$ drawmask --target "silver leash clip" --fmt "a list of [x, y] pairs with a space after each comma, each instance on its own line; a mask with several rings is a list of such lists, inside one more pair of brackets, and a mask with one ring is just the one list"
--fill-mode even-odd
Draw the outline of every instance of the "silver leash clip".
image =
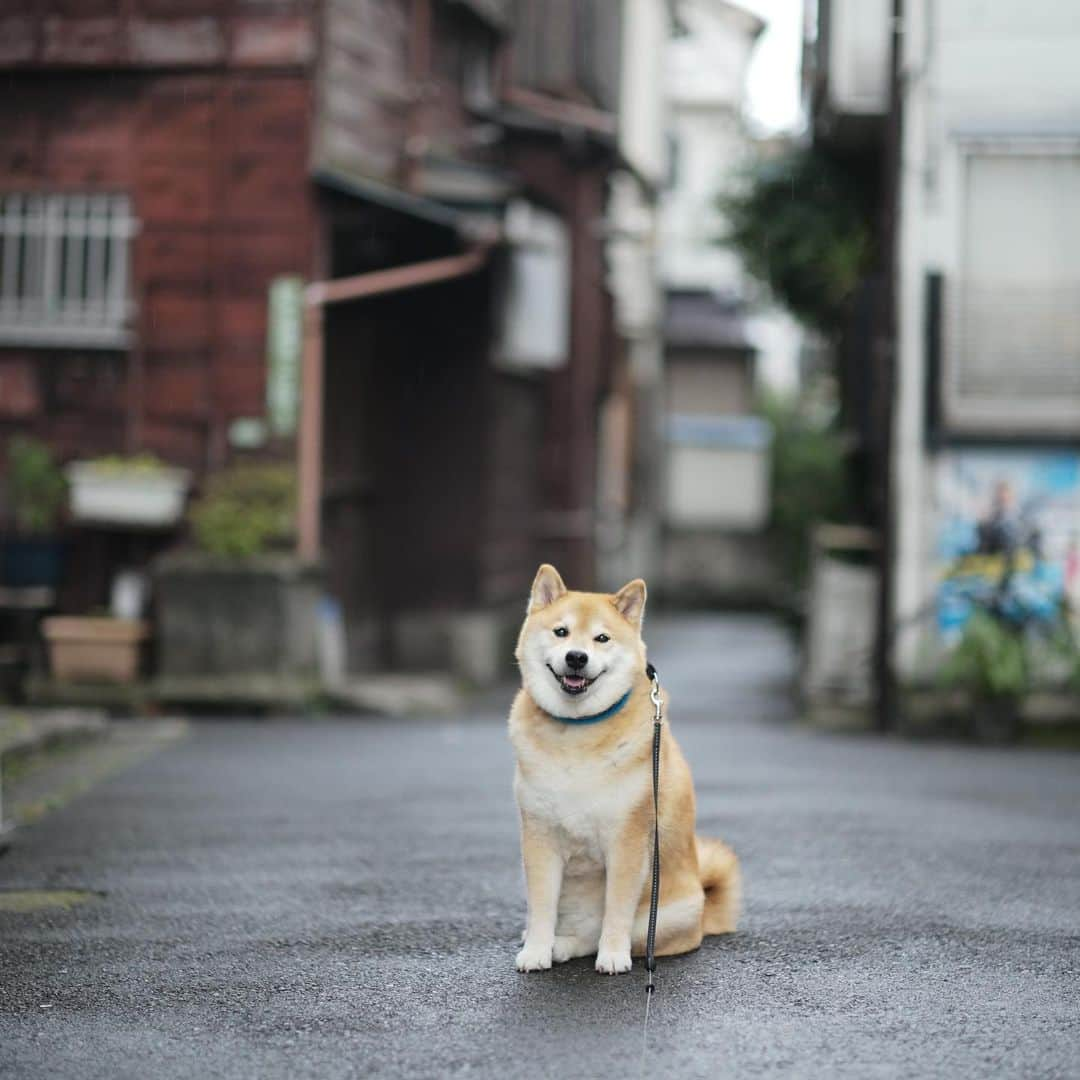
[[657, 674], [653, 674], [650, 695], [650, 699], [654, 706], [655, 711], [654, 720], [657, 724], [662, 722], [662, 702], [660, 694], [660, 686], [659, 679]]

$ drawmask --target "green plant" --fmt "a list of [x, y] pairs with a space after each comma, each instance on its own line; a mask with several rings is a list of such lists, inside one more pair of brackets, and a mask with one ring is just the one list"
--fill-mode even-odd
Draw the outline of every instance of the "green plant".
[[1080, 693], [1080, 635], [1074, 625], [1074, 614], [1068, 603], [1063, 603], [1058, 613], [1058, 618], [1048, 637], [1050, 655], [1056, 659], [1065, 689], [1074, 693]]
[[243, 465], [224, 470], [208, 480], [204, 495], [192, 507], [191, 518], [196, 542], [201, 549], [215, 555], [244, 558], [261, 554], [287, 543], [293, 532], [296, 495], [295, 474], [291, 466], [267, 465]]
[[978, 698], [1018, 698], [1026, 693], [1031, 684], [1030, 663], [1023, 629], [980, 609], [976, 609], [966, 622], [960, 639], [946, 659], [940, 671], [942, 685], [966, 689]]
[[781, 156], [761, 160], [752, 165], [732, 191], [718, 200], [730, 226], [725, 242], [737, 249], [748, 271], [768, 285], [776, 299], [806, 323], [831, 336], [844, 326], [848, 305], [861, 277], [869, 270], [872, 259], [873, 184], [852, 173], [847, 165], [818, 148], [796, 148]]
[[811, 530], [820, 522], [845, 523], [855, 520], [856, 516], [849, 480], [846, 442], [827, 420], [807, 413], [795, 402], [771, 396], [763, 401], [761, 410], [772, 426], [770, 534], [785, 575], [790, 583], [798, 586], [804, 582], [808, 568]]
[[23, 436], [14, 436], [7, 445], [7, 491], [17, 530], [21, 533], [41, 535], [53, 532], [66, 498], [67, 488], [63, 473], [56, 463], [50, 448], [41, 441]]
[[112, 474], [123, 473], [137, 473], [143, 475], [171, 468], [168, 464], [154, 454], [147, 452], [129, 456], [117, 455], [108, 455], [93, 459], [86, 463], [96, 471]]

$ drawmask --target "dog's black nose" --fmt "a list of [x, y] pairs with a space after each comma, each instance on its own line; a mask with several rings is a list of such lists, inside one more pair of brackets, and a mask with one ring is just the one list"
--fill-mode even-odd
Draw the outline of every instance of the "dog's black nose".
[[568, 651], [565, 658], [567, 667], [573, 670], [581, 670], [587, 666], [589, 659], [588, 655], [581, 651]]

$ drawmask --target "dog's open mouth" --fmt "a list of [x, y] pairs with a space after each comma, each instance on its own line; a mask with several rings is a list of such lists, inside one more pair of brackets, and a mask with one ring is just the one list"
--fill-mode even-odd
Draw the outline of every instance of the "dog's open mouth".
[[579, 674], [567, 674], [559, 675], [549, 664], [548, 667], [564, 692], [571, 695], [577, 695], [586, 691], [598, 677], [591, 679]]

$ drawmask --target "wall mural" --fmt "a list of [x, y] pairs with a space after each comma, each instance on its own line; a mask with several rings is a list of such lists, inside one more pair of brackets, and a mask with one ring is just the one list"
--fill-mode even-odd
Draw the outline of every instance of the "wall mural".
[[1074, 622], [1080, 618], [1080, 454], [1070, 451], [959, 450], [943, 453], [938, 461], [937, 478], [939, 584], [937, 594], [937, 622], [946, 641], [956, 640], [975, 607], [981, 606], [1016, 624], [1056, 623], [1065, 604]]

